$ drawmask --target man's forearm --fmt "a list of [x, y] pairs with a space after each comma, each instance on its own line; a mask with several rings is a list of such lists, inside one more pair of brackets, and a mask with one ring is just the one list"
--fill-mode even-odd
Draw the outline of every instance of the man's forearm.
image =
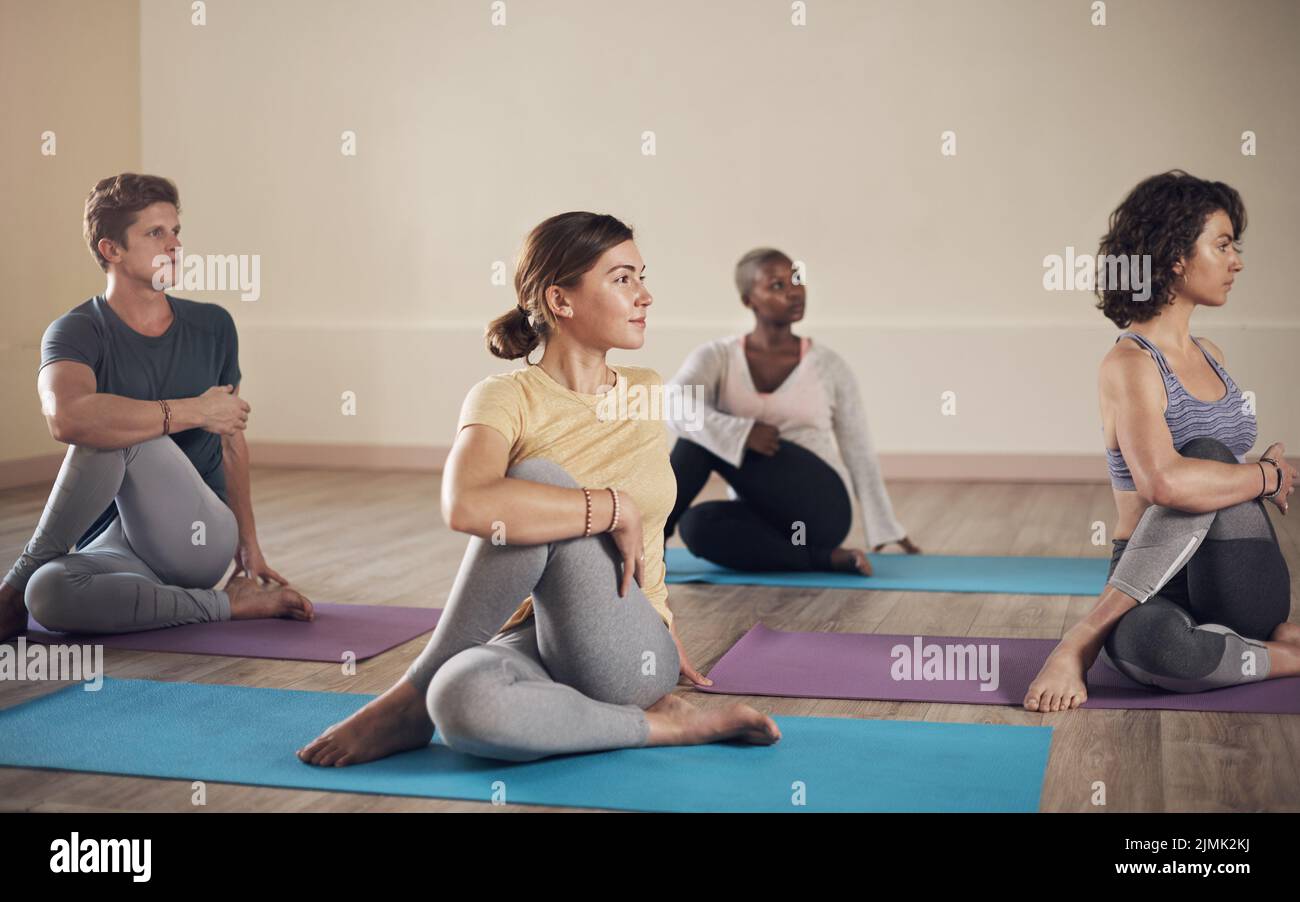
[[238, 526], [240, 544], [258, 544], [251, 501], [251, 487], [248, 446], [242, 432], [238, 432], [222, 439], [222, 464], [226, 479], [228, 501]]
[[[93, 393], [67, 403], [54, 412], [54, 433], [57, 440], [65, 443], [103, 449], [120, 449], [144, 442], [163, 434], [164, 416], [162, 405], [156, 401], [142, 401], [106, 393]], [[170, 432], [175, 433], [202, 425], [196, 398], [187, 398], [166, 401], [171, 410]]]

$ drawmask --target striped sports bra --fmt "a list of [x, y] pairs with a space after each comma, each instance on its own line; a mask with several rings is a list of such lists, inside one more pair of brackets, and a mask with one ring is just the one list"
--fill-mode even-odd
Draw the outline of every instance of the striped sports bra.
[[[1131, 336], [1154, 356], [1164, 380], [1168, 401], [1165, 418], [1176, 449], [1192, 439], [1209, 436], [1220, 441], [1231, 450], [1240, 462], [1244, 462], [1244, 454], [1252, 448], [1257, 438], [1257, 416], [1247, 410], [1241, 391], [1226, 371], [1197, 340], [1193, 340], [1227, 387], [1226, 395], [1217, 401], [1207, 402], [1190, 395], [1173, 372], [1161, 351], [1143, 336], [1133, 332], [1124, 332], [1115, 341]], [[1135, 486], [1129, 469], [1120, 450], [1107, 448], [1110, 478], [1114, 489], [1134, 490]]]

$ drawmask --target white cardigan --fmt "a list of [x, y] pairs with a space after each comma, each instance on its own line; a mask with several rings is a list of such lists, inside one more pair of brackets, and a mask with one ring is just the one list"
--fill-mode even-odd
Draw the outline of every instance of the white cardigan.
[[[812, 342], [804, 360], [816, 367], [831, 409], [832, 431], [807, 426], [780, 433], [780, 437], [808, 449], [830, 464], [857, 499], [869, 549], [880, 544], [896, 542], [908, 534], [895, 517], [870, 436], [856, 378], [843, 358], [819, 342]], [[733, 415], [719, 405], [727, 375], [730, 345], [740, 340], [739, 334], [706, 342], [690, 354], [670, 383], [680, 387], [701, 386], [702, 397], [694, 428], [687, 431], [684, 420], [668, 417], [668, 426], [676, 436], [693, 441], [734, 466], [739, 466], [745, 451], [745, 443], [755, 419]], [[729, 496], [736, 498], [734, 490], [729, 489]], [[788, 379], [777, 392], [790, 383]]]

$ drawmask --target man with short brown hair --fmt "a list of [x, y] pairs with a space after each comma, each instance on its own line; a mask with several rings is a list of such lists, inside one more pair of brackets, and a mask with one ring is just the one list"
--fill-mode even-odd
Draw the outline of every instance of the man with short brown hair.
[[[265, 562], [257, 538], [250, 498], [248, 451], [244, 436], [250, 406], [239, 397], [238, 339], [232, 316], [221, 306], [176, 298], [164, 293], [180, 267], [179, 202], [176, 186], [162, 177], [127, 173], [98, 181], [86, 202], [84, 226], [90, 251], [107, 275], [106, 291], [59, 317], [44, 333], [37, 389], [52, 437], [70, 446], [35, 533], [0, 585], [0, 640], [25, 631], [28, 611], [46, 630], [117, 634], [195, 622], [266, 617], [313, 618], [313, 606]], [[223, 589], [214, 589], [234, 557], [238, 569]]]

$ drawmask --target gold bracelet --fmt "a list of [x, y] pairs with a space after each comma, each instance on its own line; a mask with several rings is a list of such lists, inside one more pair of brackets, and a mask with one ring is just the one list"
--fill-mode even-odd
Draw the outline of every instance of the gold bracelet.
[[591, 495], [588, 488], [582, 487], [586, 503], [586, 526], [582, 537], [586, 537], [591, 535], [592, 518]]

